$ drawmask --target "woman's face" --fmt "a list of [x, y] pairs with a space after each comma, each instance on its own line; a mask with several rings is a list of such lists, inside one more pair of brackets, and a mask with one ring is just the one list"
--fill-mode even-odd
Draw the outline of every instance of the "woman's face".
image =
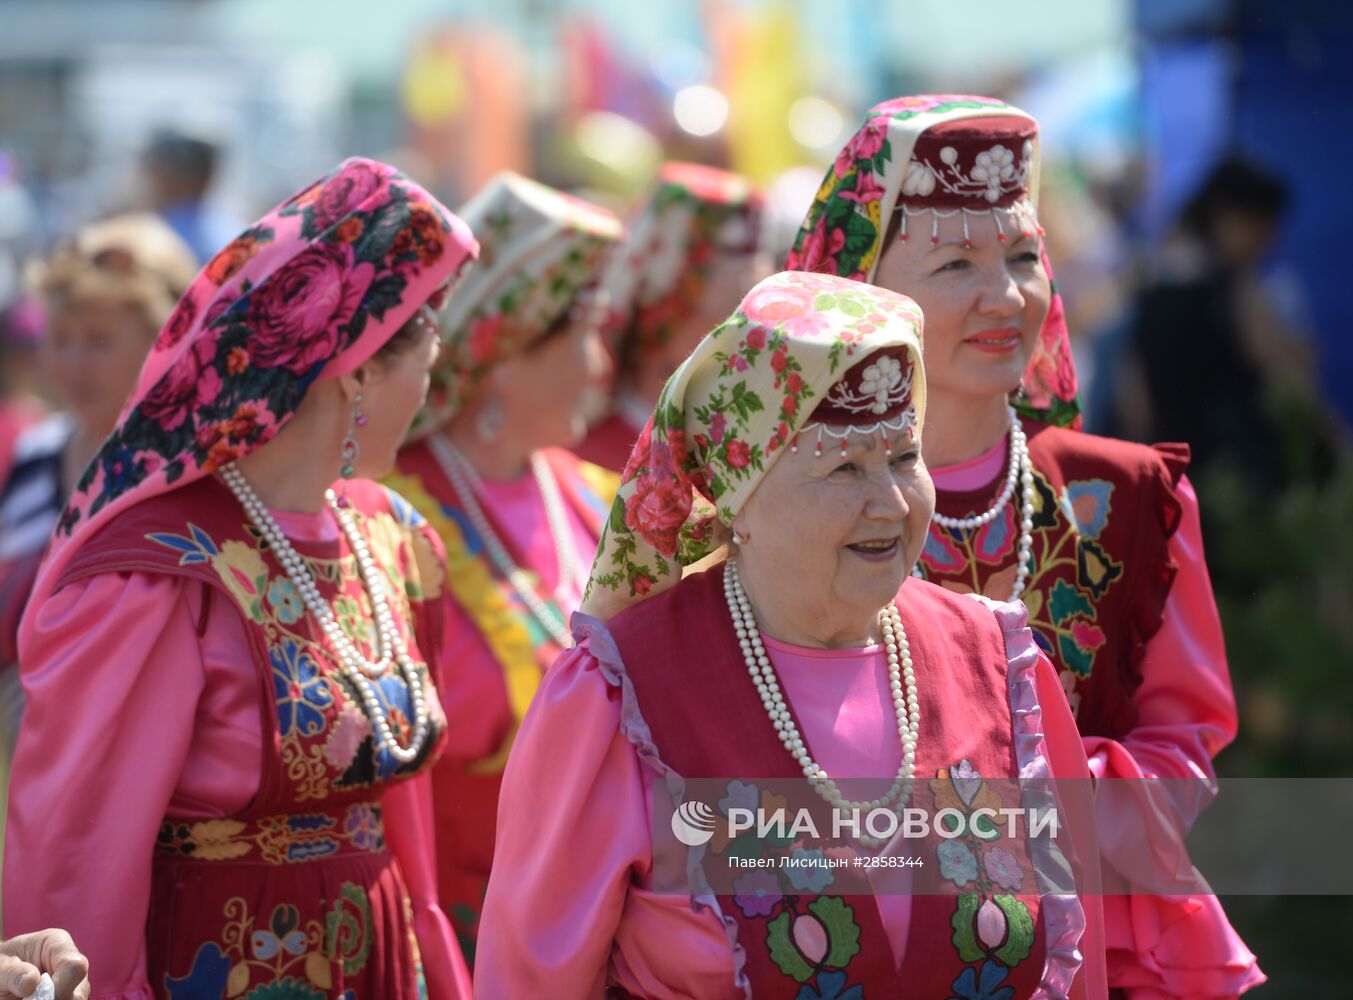
[[139, 307], [123, 304], [86, 302], [67, 305], [53, 310], [41, 349], [42, 371], [60, 402], [76, 417], [88, 432], [100, 438], [110, 433], [126, 400], [130, 394], [157, 332]]
[[1008, 243], [1000, 243], [994, 224], [984, 215], [969, 216], [972, 249], [962, 249], [963, 225], [960, 216], [939, 219], [939, 245], [933, 245], [927, 235], [930, 230], [930, 216], [913, 217], [909, 224], [912, 236], [905, 242], [895, 239], [884, 249], [875, 277], [875, 285], [910, 296], [924, 313], [924, 358], [928, 390], [978, 396], [1005, 395], [1018, 387], [1050, 305], [1051, 289], [1036, 237], [1020, 238], [1018, 226], [1007, 222]]
[[611, 363], [593, 319], [583, 312], [544, 342], [505, 361], [491, 373], [486, 388], [502, 408], [504, 432], [530, 449], [574, 446], [586, 436], [589, 416], [596, 412], [598, 395], [605, 393], [610, 381]]
[[373, 358], [358, 370], [361, 375], [362, 412], [366, 417], [365, 425], [355, 429], [360, 452], [355, 473], [361, 478], [378, 479], [394, 468], [396, 454], [425, 399], [429, 387], [430, 373], [438, 354], [440, 339], [435, 323], [416, 324], [413, 342], [390, 353]]
[[921, 459], [918, 439], [910, 432], [889, 432], [890, 455], [878, 436], [849, 435], [844, 458], [839, 440], [824, 435], [821, 456], [815, 456], [816, 430], [802, 431], [797, 452], [789, 450], [775, 463], [732, 524], [747, 541], [738, 548], [739, 567], [750, 591], [802, 622], [816, 621], [823, 637], [831, 635], [835, 627], [870, 621], [896, 594], [921, 552], [935, 500], [933, 483]]

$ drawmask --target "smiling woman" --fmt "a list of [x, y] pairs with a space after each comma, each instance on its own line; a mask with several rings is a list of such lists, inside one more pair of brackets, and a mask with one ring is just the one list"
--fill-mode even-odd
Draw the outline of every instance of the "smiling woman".
[[[935, 479], [936, 506], [917, 572], [951, 591], [1026, 602], [1034, 639], [1055, 665], [1097, 779], [1097, 792], [1104, 869], [1131, 882], [1157, 882], [1187, 855], [1179, 841], [1214, 792], [1212, 758], [1235, 734], [1236, 716], [1217, 615], [1202, 553], [1196, 498], [1183, 474], [1188, 451], [1180, 446], [1145, 447], [1079, 434], [1075, 373], [1061, 304], [1053, 286], [1037, 220], [1038, 132], [1032, 117], [996, 99], [975, 96], [925, 95], [890, 100], [873, 108], [827, 174], [790, 255], [791, 266], [858, 278], [912, 297], [926, 315], [925, 363], [930, 390], [924, 453]], [[1190, 894], [1105, 896], [1109, 984], [1134, 997], [1189, 995], [1236, 996], [1265, 978], [1200, 878]], [[1147, 778], [1172, 778], [1190, 793], [1149, 802]], [[1154, 860], [1113, 831], [1149, 826]]]
[[[475, 994], [486, 997], [622, 995], [652, 997], [853, 997], [865, 995], [972, 996], [978, 987], [1005, 998], [1102, 996], [1102, 967], [1077, 949], [1100, 938], [1097, 908], [1068, 891], [1066, 857], [964, 843], [963, 866], [931, 853], [926, 859], [940, 883], [930, 895], [859, 895], [837, 888], [830, 868], [755, 870], [710, 895], [658, 886], [658, 872], [687, 871], [703, 857], [662, 839], [655, 789], [683, 803], [687, 779], [714, 778], [745, 791], [752, 780], [788, 779], [838, 808], [867, 805], [901, 814], [916, 792], [961, 786], [969, 802], [994, 780], [1028, 774], [1088, 776], [1073, 724], [1048, 661], [1033, 647], [1020, 607], [972, 600], [908, 577], [924, 541], [934, 495], [920, 452], [926, 396], [918, 309], [907, 297], [832, 276], [787, 271], [760, 282], [674, 373], [632, 452], [574, 630], [579, 643], [553, 666], [526, 716], [506, 773], [500, 815], [520, 818], [500, 826], [479, 941]], [[877, 801], [850, 803], [836, 780], [869, 777], [892, 783]], [[703, 572], [683, 572], [731, 535], [728, 557]], [[990, 876], [974, 885], [979, 857]]]

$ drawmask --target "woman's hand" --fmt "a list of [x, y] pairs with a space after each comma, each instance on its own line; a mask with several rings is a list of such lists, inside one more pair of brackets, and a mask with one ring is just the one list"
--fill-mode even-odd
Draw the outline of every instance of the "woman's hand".
[[31, 997], [36, 992], [42, 973], [49, 973], [54, 983], [56, 1000], [89, 1000], [88, 960], [78, 951], [69, 933], [59, 929], [47, 929], [17, 936], [0, 942], [0, 1000]]

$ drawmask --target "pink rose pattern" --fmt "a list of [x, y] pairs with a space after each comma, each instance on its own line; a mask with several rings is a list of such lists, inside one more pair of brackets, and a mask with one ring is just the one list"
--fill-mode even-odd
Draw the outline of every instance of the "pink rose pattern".
[[[786, 259], [786, 269], [832, 274], [861, 281], [870, 280], [887, 226], [876, 203], [887, 201], [887, 192], [900, 189], [907, 164], [895, 160], [888, 129], [895, 122], [907, 121], [922, 113], [942, 116], [949, 112], [983, 109], [998, 113], [1011, 106], [991, 98], [962, 95], [925, 95], [893, 99], [875, 106], [831, 165]], [[1015, 399], [1016, 407], [1025, 416], [1063, 426], [1080, 427], [1077, 381], [1062, 303], [1054, 285], [1052, 306], [1023, 379], [1024, 393]], [[1044, 253], [1044, 265], [1051, 280], [1053, 272]]]
[[351, 160], [272, 212], [231, 245], [250, 244], [246, 266], [202, 272], [171, 315], [146, 366], [160, 377], [142, 388], [82, 479], [58, 526], [58, 534], [70, 535], [79, 522], [157, 474], [172, 485], [187, 474], [209, 472], [270, 439], [291, 416], [309, 384], [328, 361], [353, 345], [370, 323], [395, 328], [416, 304], [405, 301], [414, 280], [425, 288], [429, 273], [448, 280], [474, 250], [448, 238], [451, 227], [442, 207], [396, 171], [372, 161]]
[[697, 399], [681, 398], [680, 375], [670, 382], [632, 452], [604, 534], [589, 588], [601, 587], [640, 598], [679, 574], [679, 568], [705, 556], [714, 541], [713, 520], [729, 521], [733, 516], [727, 502], [730, 492], [753, 485], [810, 414], [824, 386], [814, 386], [804, 375], [803, 350], [827, 353], [827, 375], [834, 379], [863, 352], [881, 347], [876, 332], [902, 319], [911, 331], [920, 331], [920, 313], [912, 302], [895, 294], [825, 276], [795, 274], [772, 276], [750, 291], [735, 315], [710, 334], [693, 358], [706, 358], [715, 378]]

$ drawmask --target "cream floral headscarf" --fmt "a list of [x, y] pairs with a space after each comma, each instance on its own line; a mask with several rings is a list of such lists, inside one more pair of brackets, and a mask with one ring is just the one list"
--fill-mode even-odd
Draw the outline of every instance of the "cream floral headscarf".
[[682, 568], [708, 555], [715, 540], [714, 519], [729, 525], [766, 474], [831, 389], [852, 366], [883, 349], [905, 346], [911, 361], [911, 401], [918, 436], [925, 406], [925, 383], [921, 360], [921, 312], [907, 296], [843, 278], [802, 272], [781, 272], [762, 281], [746, 295], [735, 314], [706, 337], [665, 386], [655, 411], [635, 445], [599, 547], [582, 610], [606, 619], [630, 604], [677, 584]]

